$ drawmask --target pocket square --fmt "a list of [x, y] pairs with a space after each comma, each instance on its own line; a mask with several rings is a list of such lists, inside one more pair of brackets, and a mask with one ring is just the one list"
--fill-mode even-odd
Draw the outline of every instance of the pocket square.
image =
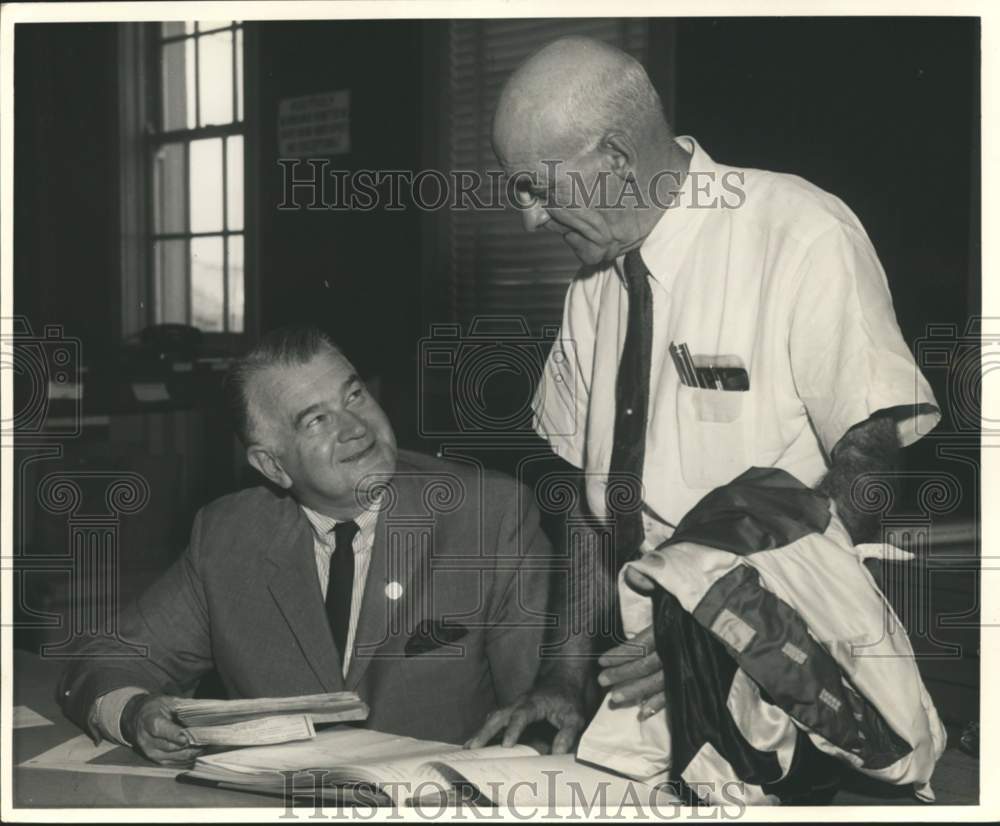
[[404, 650], [405, 657], [417, 656], [455, 642], [465, 636], [469, 629], [464, 625], [457, 623], [443, 623], [439, 620], [425, 620], [420, 623], [415, 632], [407, 641]]

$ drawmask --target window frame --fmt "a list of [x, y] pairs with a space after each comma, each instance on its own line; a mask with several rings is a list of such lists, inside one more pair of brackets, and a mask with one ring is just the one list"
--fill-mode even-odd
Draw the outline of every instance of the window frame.
[[[225, 124], [159, 131], [163, 102], [159, 51], [162, 44], [186, 39], [190, 34], [160, 38], [161, 22], [121, 24], [119, 36], [120, 175], [121, 217], [120, 225], [121, 328], [124, 341], [134, 340], [145, 327], [156, 323], [154, 241], [217, 236], [223, 240], [224, 267], [228, 266], [228, 238], [243, 235], [244, 293], [243, 330], [239, 332], [202, 330], [206, 351], [222, 353], [241, 351], [259, 330], [257, 275], [257, 182], [259, 124], [255, 93], [258, 76], [255, 57], [258, 39], [255, 25], [243, 20], [238, 24], [243, 33], [242, 120]], [[225, 220], [228, 205], [224, 197], [222, 230], [212, 232], [155, 233], [154, 224], [154, 180], [152, 158], [159, 146], [182, 142], [185, 146], [185, 169], [192, 139], [222, 137], [223, 165], [227, 164], [227, 136], [243, 136], [243, 230], [229, 230]], [[186, 289], [190, 291], [190, 259], [188, 255]], [[224, 290], [228, 293], [228, 278], [224, 278]], [[226, 30], [212, 29], [198, 35]]]

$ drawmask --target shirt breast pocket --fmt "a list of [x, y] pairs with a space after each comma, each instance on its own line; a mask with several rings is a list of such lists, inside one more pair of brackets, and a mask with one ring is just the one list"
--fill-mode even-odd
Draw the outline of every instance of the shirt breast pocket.
[[692, 489], [711, 489], [727, 483], [747, 469], [751, 452], [748, 443], [752, 391], [729, 391], [692, 387], [682, 384], [678, 389], [678, 414], [681, 470], [685, 483]]

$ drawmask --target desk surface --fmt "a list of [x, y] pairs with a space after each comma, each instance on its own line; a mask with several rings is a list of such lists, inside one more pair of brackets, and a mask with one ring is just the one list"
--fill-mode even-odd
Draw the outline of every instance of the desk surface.
[[[284, 806], [280, 800], [263, 796], [180, 784], [169, 776], [155, 777], [29, 768], [19, 765], [24, 761], [37, 756], [81, 734], [81, 730], [64, 718], [55, 698], [55, 683], [65, 661], [46, 661], [28, 652], [14, 651], [14, 705], [27, 707], [54, 723], [49, 725], [17, 729], [13, 732], [13, 803], [16, 807], [73, 808], [120, 807], [166, 808], [187, 807], [248, 807], [271, 808], [280, 813]], [[152, 766], [137, 755], [125, 754], [137, 766]]]
[[[30, 768], [19, 765], [79, 735], [81, 731], [64, 718], [55, 700], [54, 689], [56, 678], [63, 665], [62, 661], [46, 661], [28, 652], [14, 651], [14, 706], [27, 706], [54, 724], [18, 729], [13, 732], [14, 770], [13, 775], [13, 803], [16, 807], [65, 808], [126, 807], [156, 808], [161, 807], [258, 807], [284, 811], [280, 800], [259, 795], [181, 785], [169, 776], [138, 776], [111, 772], [97, 773]], [[978, 802], [979, 761], [954, 748], [949, 748], [939, 763], [932, 783], [939, 804], [974, 804]], [[844, 805], [901, 805], [915, 802], [906, 791], [856, 778], [834, 798], [833, 803]], [[122, 749], [125, 758], [138, 767], [152, 765]]]

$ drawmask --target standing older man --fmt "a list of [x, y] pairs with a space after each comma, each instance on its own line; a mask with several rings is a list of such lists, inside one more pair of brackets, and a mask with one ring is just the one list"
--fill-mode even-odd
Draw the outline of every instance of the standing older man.
[[[931, 390], [917, 369], [898, 328], [884, 272], [858, 219], [840, 200], [795, 176], [726, 166], [714, 161], [693, 138], [675, 135], [642, 65], [619, 50], [594, 40], [574, 37], [552, 42], [520, 66], [504, 86], [494, 118], [493, 147], [507, 174], [516, 177], [525, 229], [557, 231], [585, 266], [567, 291], [560, 339], [552, 351], [534, 401], [536, 428], [559, 455], [586, 472], [586, 499], [592, 512], [615, 524], [617, 564], [664, 542], [696, 501], [752, 466], [781, 468], [827, 494], [855, 542], [872, 536], [878, 525], [857, 506], [853, 488], [863, 474], [892, 471], [900, 449], [926, 433], [940, 418]], [[601, 681], [619, 705], [640, 702], [639, 716], [650, 717], [664, 706], [663, 676], [650, 628], [635, 638], [636, 646], [621, 646], [603, 655]], [[508, 742], [528, 720], [553, 716], [551, 692], [494, 715], [485, 735], [507, 728]], [[620, 483], [641, 508], [619, 508], [607, 494], [610, 480]]]
[[[392, 427], [350, 363], [323, 333], [309, 326], [275, 330], [235, 366], [231, 377], [234, 405], [249, 461], [270, 483], [221, 498], [198, 512], [188, 549], [156, 584], [123, 612], [119, 641], [95, 639], [62, 677], [58, 696], [67, 715], [95, 737], [131, 744], [157, 763], [184, 763], [196, 756], [173, 717], [174, 698], [214, 667], [231, 698], [299, 695], [350, 689], [370, 705], [369, 727], [392, 733], [457, 743], [469, 737], [491, 710], [515, 702], [534, 682], [548, 597], [548, 548], [532, 500], [507, 477], [397, 449]], [[134, 645], [144, 646], [147, 654], [136, 657]]]

